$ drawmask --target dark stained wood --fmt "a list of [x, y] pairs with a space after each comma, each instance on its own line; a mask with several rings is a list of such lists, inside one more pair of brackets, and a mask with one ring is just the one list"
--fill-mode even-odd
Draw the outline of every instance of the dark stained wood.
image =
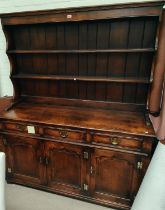
[[[64, 10], [58, 10], [53, 13], [53, 11], [50, 15], [48, 12], [41, 14], [38, 12], [39, 17], [37, 18], [36, 19], [36, 15], [32, 13], [28, 16], [27, 13], [18, 14], [12, 15], [10, 18], [10, 15], [0, 15], [3, 16], [3, 20], [2, 20], [4, 25], [5, 25], [28, 24], [54, 22], [78, 21], [86, 20], [114, 18], [129, 17], [150, 16], [156, 16], [161, 15], [162, 6], [164, 5], [163, 1], [157, 1], [159, 2], [150, 3], [146, 3], [146, 7], [144, 7], [144, 3], [138, 4], [135, 6], [130, 5], [130, 8], [128, 8], [129, 4], [127, 6], [126, 4], [122, 6], [120, 5], [116, 8], [112, 5], [105, 7], [87, 8], [82, 8], [82, 10], [76, 11], [76, 9], [70, 10], [72, 9]], [[67, 16], [67, 13], [72, 15], [71, 18]], [[88, 11], [88, 17], [86, 14]], [[24, 18], [21, 17], [23, 16]]]
[[118, 51], [118, 53], [125, 52], [135, 53], [140, 52], [155, 52], [155, 49], [153, 48], [142, 48], [140, 49], [103, 49], [97, 50], [95, 49], [91, 50], [93, 49], [85, 50], [8, 50], [7, 53], [12, 54], [70, 54], [74, 53], [72, 54], [81, 53], [105, 53], [109, 52], [109, 53], [113, 52], [117, 53]]
[[19, 74], [17, 75], [13, 75], [12, 78], [21, 79], [32, 79], [55, 80], [65, 80], [76, 81], [90, 81], [107, 82], [112, 82], [133, 83], [150, 84], [148, 83], [152, 82], [145, 78], [130, 77], [124, 78], [126, 77], [109, 77], [93, 76], [79, 76], [75, 75], [71, 76], [63, 76], [57, 75], [59, 76], [49, 75], [41, 75], [31, 74], [33, 75], [27, 74]]
[[122, 135], [118, 134], [116, 135], [113, 133], [106, 133], [100, 132], [96, 133], [91, 132], [92, 134], [92, 140], [90, 140], [94, 143], [96, 142], [98, 144], [105, 145], [106, 143], [106, 146], [118, 148], [129, 148], [130, 150], [137, 151], [141, 151], [142, 145], [144, 143], [142, 138], [140, 137], [131, 137], [127, 135]]
[[5, 150], [5, 146], [3, 136], [0, 136], [0, 152], [7, 152]]
[[13, 101], [13, 98], [11, 97], [4, 97], [0, 99], [0, 113], [4, 111], [5, 111], [6, 107], [10, 106]]
[[42, 144], [38, 141], [33, 139], [25, 138], [23, 139], [13, 135], [11, 136], [6, 136], [4, 137], [7, 145], [8, 161], [9, 159], [8, 168], [10, 168], [11, 169], [7, 172], [11, 174], [9, 175], [16, 180], [22, 180], [23, 182], [36, 184], [40, 184], [45, 181], [44, 180], [43, 171], [44, 169], [42, 164], [43, 164], [41, 159], [42, 149]]
[[[157, 29], [157, 25], [159, 20], [158, 18], [156, 19], [151, 20], [150, 18], [148, 19], [146, 19], [144, 23], [145, 24], [144, 26], [143, 41], [142, 46], [144, 49], [146, 45], [148, 47], [152, 47], [156, 48], [155, 47], [153, 40], [155, 40], [156, 33], [155, 33]], [[149, 38], [148, 36], [147, 33], [148, 34], [150, 34]], [[152, 27], [149, 26], [152, 24]]]
[[10, 77], [14, 88], [14, 98], [0, 98], [0, 151], [6, 152], [7, 162], [7, 181], [32, 187], [120, 209], [126, 210], [130, 209], [153, 153], [155, 142], [155, 134], [153, 128], [146, 121], [146, 110], [153, 70], [155, 56], [160, 53], [160, 46], [156, 47], [156, 39], [163, 38], [158, 36], [160, 22], [164, 1], [157, 1], [129, 4], [106, 5], [102, 6], [28, 12], [0, 15], [7, 42], [7, 53], [11, 66], [11, 73]]
[[5, 107], [5, 111], [9, 111], [11, 109], [16, 105], [22, 101], [22, 99], [20, 97], [17, 101], [15, 100], [14, 102], [14, 99], [12, 103], [11, 101], [9, 105]]
[[2, 14], [0, 15], [4, 18], [5, 17], [24, 16], [25, 14], [26, 16], [40, 14], [40, 15], [49, 13], [54, 11], [56, 13], [60, 13], [68, 11], [79, 11], [79, 12], [85, 9], [87, 11], [99, 10], [101, 9], [106, 10], [110, 8], [110, 9], [119, 8], [125, 8], [130, 7], [128, 8], [145, 7], [154, 7], [159, 5], [163, 6], [164, 5], [164, 1], [160, 0], [156, 0], [158, 1], [145, 2], [147, 1], [132, 3], [122, 3], [116, 4], [104, 5], [96, 6], [80, 7], [76, 8], [58, 9], [47, 10], [29, 11], [24, 12], [8, 13]]
[[82, 155], [82, 147], [80, 146], [71, 145], [54, 143], [47, 142], [45, 146], [46, 150], [46, 155], [48, 159], [49, 164], [47, 169], [48, 185], [54, 192], [59, 192], [57, 191], [64, 192], [81, 195], [81, 193], [83, 189], [83, 184], [85, 177], [82, 176], [86, 174], [81, 172], [84, 171], [85, 173], [85, 166], [84, 162]]
[[[97, 199], [104, 199], [104, 201], [110, 202], [110, 201], [118, 203], [118, 199], [119, 200], [122, 198], [121, 206], [122, 204], [124, 208], [129, 208], [130, 204], [134, 198], [136, 192], [138, 187], [138, 182], [140, 182], [140, 177], [138, 172], [136, 169], [136, 164], [139, 157], [140, 160], [140, 157], [133, 155], [129, 155], [131, 154], [123, 155], [122, 153], [112, 152], [114, 151], [98, 150], [96, 149], [92, 157], [92, 166], [94, 169], [93, 175], [91, 181], [92, 192], [93, 196]], [[110, 168], [112, 168], [111, 172]], [[124, 184], [127, 183], [127, 185]]]
[[[154, 40], [156, 32], [156, 25], [159, 17], [138, 17], [131, 19], [125, 18], [100, 20], [79, 22], [59, 23], [55, 23], [31, 25], [4, 26], [9, 38], [9, 42], [14, 42], [14, 44], [9, 43], [8, 53], [13, 69], [11, 78], [14, 84], [15, 94], [18, 99], [20, 95], [27, 95], [55, 97], [84, 100], [120, 102], [124, 109], [124, 103], [135, 104], [138, 106], [136, 98], [145, 97], [141, 103], [146, 104], [146, 99], [149, 86], [143, 85], [144, 92], [143, 96], [139, 96], [141, 84], [150, 84], [150, 75], [154, 50]], [[28, 39], [27, 44], [20, 36], [24, 36]], [[152, 38], [147, 38], [147, 34], [152, 32]], [[138, 35], [137, 39], [133, 39], [137, 33]], [[104, 84], [104, 82], [109, 83], [111, 84]], [[56, 80], [54, 82], [48, 80]], [[153, 22], [154, 28], [151, 25]], [[17, 28], [20, 33], [17, 33]], [[136, 85], [131, 84], [136, 82]]]
[[165, 49], [164, 47], [165, 43], [165, 11], [164, 9], [162, 16], [162, 17], [159, 34], [159, 40], [157, 40], [158, 50], [157, 55], [155, 61], [153, 76], [154, 80], [152, 85], [150, 98], [149, 101], [149, 109], [152, 113], [156, 112], [160, 113], [159, 112], [161, 108], [161, 101], [163, 85], [164, 81], [165, 67], [165, 61], [164, 57]]
[[[62, 105], [66, 106], [71, 105], [69, 106], [87, 107], [96, 109], [96, 108], [100, 109], [113, 110], [123, 111], [127, 111], [138, 112], [142, 113], [145, 108], [145, 104], [142, 103], [142, 100], [140, 104], [121, 103], [119, 99], [120, 99], [120, 94], [119, 97], [115, 94], [113, 94], [113, 98], [114, 96], [116, 102], [111, 101], [110, 98], [107, 97], [106, 101], [100, 101], [88, 100], [63, 98], [65, 93], [63, 89], [63, 92], [60, 92], [59, 99], [58, 98], [44, 97], [32, 96], [24, 95], [21, 97], [23, 101], [30, 103], [35, 103], [55, 105]], [[85, 88], [83, 90], [83, 86], [80, 85], [82, 85], [80, 82], [79, 91], [81, 90], [82, 92], [81, 94], [83, 94], [82, 97], [86, 98], [87, 92]], [[51, 90], [54, 91], [54, 97], [56, 93], [55, 91], [58, 91], [58, 88]], [[122, 92], [122, 89], [118, 90]], [[144, 98], [141, 99], [144, 101]], [[116, 86], [116, 90], [117, 92], [117, 88]], [[120, 87], [120, 85], [117, 86]], [[61, 96], [62, 94], [62, 97], [60, 97]], [[80, 91], [79, 94], [80, 95]]]
[[[3, 119], [14, 120], [18, 120], [30, 122], [39, 122], [48, 124], [53, 125], [61, 125], [77, 127], [84, 128], [96, 129], [105, 130], [112, 130], [122, 132], [130, 133], [134, 133], [139, 135], [154, 136], [153, 129], [149, 128], [145, 125], [145, 120], [142, 113], [132, 112], [122, 112], [111, 110], [92, 109], [79, 107], [69, 106], [58, 106], [48, 105], [48, 106], [40, 104], [31, 104], [23, 102], [19, 104], [13, 109], [6, 112], [1, 113], [0, 118]], [[29, 114], [31, 113], [35, 113], [35, 115]], [[62, 118], [61, 116], [62, 113]]]
[[45, 128], [44, 131], [44, 136], [51, 138], [53, 138], [65, 140], [79, 142], [84, 142], [86, 139], [86, 132], [81, 130], [69, 129], [63, 128], [65, 129], [61, 128], [55, 128], [53, 129], [49, 127], [50, 128]]

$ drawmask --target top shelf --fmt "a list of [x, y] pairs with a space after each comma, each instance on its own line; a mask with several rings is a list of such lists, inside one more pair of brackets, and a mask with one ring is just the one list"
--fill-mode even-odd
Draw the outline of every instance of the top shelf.
[[83, 81], [100, 82], [108, 82], [131, 83], [137, 83], [150, 84], [152, 81], [152, 79], [143, 78], [129, 77], [111, 77], [93, 76], [70, 76], [64, 75], [66, 76], [60, 75], [44, 75], [26, 74], [19, 74], [15, 75], [12, 75], [11, 78], [16, 79], [32, 79], [49, 80], [61, 80], [78, 81]]
[[82, 53], [130, 53], [147, 52], [154, 52], [157, 50], [153, 48], [135, 48], [133, 49], [94, 49], [78, 50], [79, 49], [71, 50], [8, 50], [7, 53], [10, 54], [68, 54], [73, 53], [71, 54]]

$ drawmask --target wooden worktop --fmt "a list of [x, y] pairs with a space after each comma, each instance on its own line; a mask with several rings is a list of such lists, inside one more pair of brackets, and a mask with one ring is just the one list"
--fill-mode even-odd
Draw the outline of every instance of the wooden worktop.
[[0, 100], [0, 118], [7, 120], [15, 120], [20, 121], [46, 124], [53, 125], [57, 125], [68, 126], [72, 127], [94, 129], [99, 130], [120, 132], [146, 136], [154, 136], [154, 132], [152, 127], [150, 128], [146, 126], [145, 121], [144, 115], [142, 113], [121, 111], [107, 110], [87, 108], [77, 107], [72, 106], [48, 105], [25, 103], [18, 103], [15, 107], [8, 111], [5, 111], [6, 106], [11, 103], [11, 98], [4, 98]]

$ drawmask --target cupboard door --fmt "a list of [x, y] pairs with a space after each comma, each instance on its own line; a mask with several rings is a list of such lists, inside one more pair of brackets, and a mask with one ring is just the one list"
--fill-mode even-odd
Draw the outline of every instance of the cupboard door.
[[42, 142], [36, 139], [29, 138], [17, 136], [6, 136], [7, 147], [7, 151], [8, 161], [9, 161], [7, 171], [8, 175], [8, 179], [16, 183], [25, 184], [40, 184], [43, 182], [44, 176], [44, 166], [42, 162], [42, 152], [43, 148]]
[[46, 155], [48, 159], [47, 161], [48, 163], [47, 169], [48, 187], [55, 192], [57, 192], [70, 195], [70, 194], [75, 195], [73, 194], [77, 195], [82, 193], [82, 188], [84, 180], [84, 176], [86, 172], [85, 161], [82, 157], [82, 147], [73, 145], [59, 143], [51, 142], [47, 142], [46, 145]]
[[118, 203], [120, 207], [126, 208], [131, 205], [133, 199], [138, 188], [140, 180], [140, 171], [137, 167], [139, 157], [137, 155], [124, 153], [115, 151], [96, 149], [94, 153], [91, 158], [91, 163], [94, 171], [91, 177], [91, 184], [92, 196], [97, 200], [101, 200], [107, 203]]

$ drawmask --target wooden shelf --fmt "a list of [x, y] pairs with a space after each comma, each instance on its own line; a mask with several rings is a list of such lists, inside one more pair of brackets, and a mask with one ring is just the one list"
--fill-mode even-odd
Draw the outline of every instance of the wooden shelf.
[[53, 75], [33, 75], [21, 74], [17, 74], [19, 75], [15, 75], [11, 76], [11, 78], [18, 79], [34, 79], [51, 80], [61, 80], [78, 81], [83, 81], [100, 82], [114, 82], [131, 83], [141, 83], [148, 84], [152, 82], [150, 80], [146, 78], [128, 77], [110, 77], [92, 76], [71, 76]]
[[8, 50], [7, 53], [10, 54], [68, 54], [73, 53], [71, 54], [80, 53], [129, 53], [146, 52], [155, 52], [155, 49], [153, 48], [137, 48], [133, 49], [94, 49], [78, 50], [47, 50]]

